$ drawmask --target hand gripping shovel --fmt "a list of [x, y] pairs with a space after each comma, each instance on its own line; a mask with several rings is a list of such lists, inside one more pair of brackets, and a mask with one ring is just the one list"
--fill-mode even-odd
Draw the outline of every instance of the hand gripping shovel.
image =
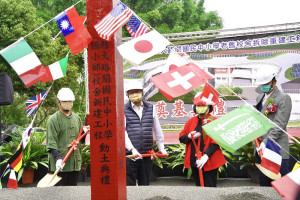
[[[57, 175], [61, 168], [59, 166], [58, 170], [57, 168], [54, 174], [53, 174], [48, 173], [38, 182], [37, 187], [51, 187], [53, 186], [61, 180], [61, 177], [57, 176]], [[84, 126], [86, 127], [82, 127], [76, 140], [75, 140], [70, 144], [71, 146], [70, 150], [68, 152], [65, 156], [62, 162], [63, 165], [67, 160], [73, 151], [77, 149], [77, 145], [82, 138], [90, 131], [89, 126]], [[85, 132], [82, 134], [83, 130]]]
[[[273, 180], [279, 179], [281, 176], [281, 174], [280, 173], [276, 174], [273, 172], [261, 166], [261, 164], [255, 163], [255, 164], [262, 173], [266, 176]], [[255, 139], [255, 144], [257, 148], [260, 146], [258, 139]], [[263, 155], [261, 150], [258, 152], [260, 157], [261, 159]]]

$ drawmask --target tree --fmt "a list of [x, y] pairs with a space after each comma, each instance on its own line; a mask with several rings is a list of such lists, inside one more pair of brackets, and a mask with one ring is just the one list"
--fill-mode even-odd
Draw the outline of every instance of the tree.
[[[0, 49], [3, 49], [37, 28], [45, 22], [42, 18], [37, 15], [37, 11], [30, 1], [26, 0], [22, 1], [16, 0], [2, 0], [0, 3]], [[38, 83], [28, 89], [24, 84], [14, 70], [1, 56], [0, 59], [0, 66], [1, 72], [9, 75], [12, 80], [15, 93], [15, 100], [13, 104], [9, 106], [3, 106], [3, 114], [2, 118], [6, 123], [11, 124], [15, 123], [20, 124], [28, 124], [29, 119], [27, 119], [25, 110], [21, 111], [21, 107], [25, 109], [25, 102], [28, 98], [36, 95], [46, 90], [53, 83]], [[53, 33], [45, 26], [25, 38], [26, 40], [40, 59], [43, 65], [46, 66], [57, 61], [62, 58], [65, 57], [69, 49], [64, 43], [63, 38], [58, 38], [54, 41], [51, 40]], [[70, 54], [68, 64], [67, 73], [66, 77], [60, 79], [55, 81], [44, 103], [44, 107], [49, 107], [56, 108], [56, 100], [55, 96], [58, 90], [62, 87], [70, 87], [77, 88], [79, 84], [77, 80], [82, 71], [83, 61], [79, 54], [77, 57]], [[50, 114], [49, 110], [46, 114]]]
[[233, 88], [234, 93], [236, 93], [238, 95], [243, 93], [243, 89], [239, 87], [234, 87], [236, 88]]

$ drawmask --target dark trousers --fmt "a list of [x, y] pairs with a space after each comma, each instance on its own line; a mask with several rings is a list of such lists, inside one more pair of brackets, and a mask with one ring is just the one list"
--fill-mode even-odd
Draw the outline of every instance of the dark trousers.
[[78, 171], [74, 171], [70, 172], [59, 172], [58, 175], [59, 176], [62, 178], [56, 185], [57, 186], [77, 186], [78, 176]]
[[[204, 186], [207, 187], [216, 187], [217, 177], [217, 173], [218, 169], [215, 169], [210, 171], [204, 172], [203, 168], [202, 170], [203, 174]], [[199, 171], [197, 167], [191, 167], [193, 176], [194, 177], [194, 181], [196, 185], [196, 186], [200, 186], [200, 184]]]
[[[273, 180], [266, 176], [260, 171], [259, 172], [259, 178], [260, 186], [271, 186], [271, 183]], [[280, 170], [281, 176], [283, 176], [287, 174], [288, 172], [289, 174], [289, 159], [282, 159], [281, 167]]]
[[145, 158], [134, 161], [129, 159], [126, 160], [126, 167], [127, 185], [130, 186], [136, 186], [136, 184], [137, 182], [139, 186], [142, 185], [149, 185], [149, 178], [152, 166], [152, 162], [151, 158], [147, 157], [149, 158]]

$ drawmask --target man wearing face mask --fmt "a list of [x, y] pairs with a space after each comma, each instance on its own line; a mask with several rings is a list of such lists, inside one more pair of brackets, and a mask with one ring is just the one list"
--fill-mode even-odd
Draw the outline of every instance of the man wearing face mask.
[[[266, 113], [267, 108], [268, 104], [272, 104], [277, 108], [269, 112], [266, 116], [272, 121], [284, 130], [286, 131], [286, 127], [290, 117], [292, 105], [291, 97], [281, 91], [276, 87], [277, 79], [279, 76], [281, 69], [262, 67], [257, 70], [257, 74], [256, 85], [258, 85], [262, 93], [257, 97], [256, 101], [257, 103], [256, 108], [262, 113]], [[280, 145], [281, 149], [282, 162], [280, 170], [281, 176], [286, 175], [289, 171], [289, 146], [288, 135], [276, 127], [269, 129], [268, 133], [262, 136], [263, 141], [261, 142], [260, 146], [256, 151], [264, 151], [266, 143], [268, 137], [272, 139]], [[260, 186], [271, 186], [271, 182], [272, 180], [260, 172]]]
[[[186, 123], [183, 130], [179, 133], [179, 141], [185, 144], [186, 146], [185, 150], [184, 167], [188, 169], [191, 168], [196, 186], [200, 186], [199, 169], [203, 171], [204, 187], [216, 187], [217, 178], [217, 174], [218, 168], [226, 163], [226, 161], [218, 144], [207, 135], [201, 127], [215, 119], [210, 113], [214, 110], [213, 109], [214, 103], [209, 100], [206, 101], [200, 100], [192, 107], [194, 112], [197, 116], [190, 118]], [[196, 158], [196, 147], [201, 153], [202, 157], [199, 159]], [[193, 144], [192, 139], [192, 134], [195, 141], [197, 147]], [[201, 94], [197, 93], [195, 98]]]
[[61, 88], [57, 95], [57, 103], [59, 107], [59, 111], [55, 112], [49, 119], [47, 122], [46, 130], [47, 134], [46, 147], [48, 152], [49, 166], [49, 170], [53, 173], [59, 166], [62, 171], [57, 174], [63, 179], [56, 185], [67, 186], [77, 186], [78, 173], [81, 168], [81, 154], [80, 149], [74, 150], [68, 159], [65, 164], [62, 164], [62, 160], [69, 150], [70, 146], [69, 146], [77, 137], [79, 133], [82, 126], [82, 122], [78, 115], [71, 111], [75, 97], [71, 89], [67, 88]]
[[125, 106], [124, 110], [125, 112], [125, 141], [126, 153], [127, 155], [131, 154], [135, 156], [135, 160], [126, 159], [126, 165], [127, 185], [133, 186], [138, 185], [149, 185], [149, 177], [152, 166], [152, 161], [150, 157], [143, 158], [140, 154], [146, 154], [150, 150], [154, 149], [153, 133], [154, 133], [156, 141], [159, 151], [163, 154], [168, 154], [164, 148], [164, 136], [160, 126], [160, 124], [153, 105], [143, 100], [143, 88], [141, 82], [135, 80], [131, 80], [126, 86], [126, 91], [129, 101]]

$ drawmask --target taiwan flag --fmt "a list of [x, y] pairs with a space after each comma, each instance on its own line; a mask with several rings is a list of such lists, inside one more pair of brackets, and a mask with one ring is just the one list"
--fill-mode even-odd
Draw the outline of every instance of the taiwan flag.
[[84, 25], [84, 22], [86, 17], [85, 16], [83, 17], [79, 16], [75, 8], [75, 7], [72, 6], [55, 17], [55, 18], [60, 29], [67, 43], [71, 50], [74, 55], [78, 54], [81, 51], [92, 41], [92, 37], [91, 36]]

